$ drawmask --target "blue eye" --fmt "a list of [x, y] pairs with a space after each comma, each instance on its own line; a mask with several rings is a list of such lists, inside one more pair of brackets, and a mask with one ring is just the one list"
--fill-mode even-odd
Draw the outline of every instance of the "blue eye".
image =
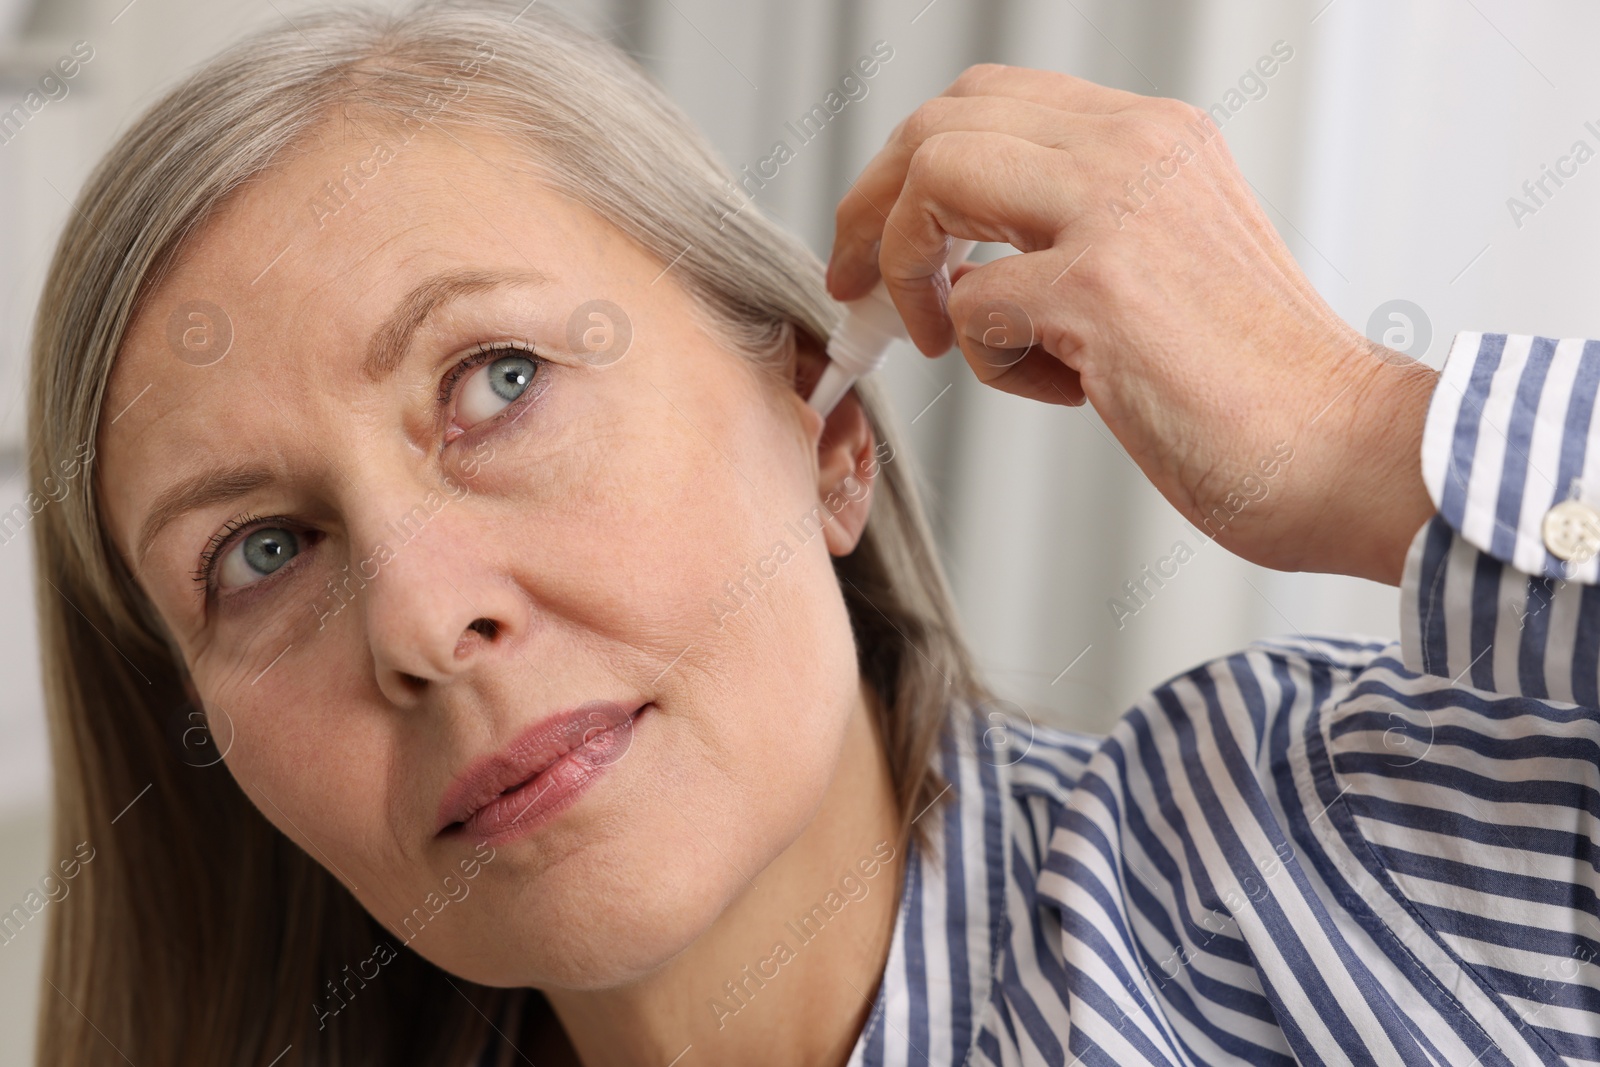
[[517, 353], [499, 357], [482, 365], [470, 373], [458, 396], [456, 413], [458, 423], [465, 428], [493, 417], [521, 397], [533, 381], [538, 369], [538, 361], [523, 354]]
[[247, 585], [278, 570], [300, 551], [298, 535], [283, 528], [265, 527], [251, 532], [228, 549], [217, 570], [217, 585], [222, 588], [233, 588]]

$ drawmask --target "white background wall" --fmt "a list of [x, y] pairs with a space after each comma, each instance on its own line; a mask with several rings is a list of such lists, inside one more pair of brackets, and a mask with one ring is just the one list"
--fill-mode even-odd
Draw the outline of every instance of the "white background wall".
[[[1214, 104], [1280, 38], [1295, 50], [1266, 90], [1223, 126], [1233, 153], [1307, 273], [1340, 314], [1361, 328], [1380, 303], [1404, 297], [1424, 309], [1434, 337], [1424, 357], [1435, 366], [1460, 328], [1600, 336], [1600, 159], [1589, 163], [1536, 214], [1515, 225], [1505, 201], [1581, 137], [1600, 150], [1583, 121], [1600, 117], [1592, 43], [1600, 37], [1600, 11], [1577, 0], [1527, 5], [1508, 0], [1308, 0], [866, 0], [592, 0], [566, 8], [623, 43], [650, 68], [736, 165], [766, 157], [784, 122], [810, 109], [879, 38], [895, 49], [863, 100], [849, 105], [757, 198], [826, 255], [834, 203], [895, 122], [975, 60], [993, 60], [1061, 70], [1134, 91]], [[907, 348], [886, 371], [904, 423], [920, 412], [911, 434], [930, 481], [932, 510], [969, 631], [996, 686], [1043, 717], [1097, 731], [1149, 684], [1261, 635], [1324, 631], [1397, 632], [1394, 591], [1344, 578], [1262, 572], [1207, 544], [1139, 476], [1091, 411], [1042, 407], [976, 387], [957, 355], [929, 362]], [[167, 84], [246, 27], [294, 16], [305, 4], [201, 0], [0, 0], [0, 110], [10, 106], [77, 39], [96, 49], [66, 99], [47, 104], [0, 153], [0, 511], [26, 494], [19, 479], [24, 351], [41, 274], [72, 197], [99, 151]], [[0, 911], [19, 901], [57, 859], [46, 854], [47, 769], [26, 543], [0, 544]], [[42, 927], [0, 946], [0, 1065], [28, 1062]], [[1201, 552], [1119, 631], [1105, 600], [1181, 538]]]

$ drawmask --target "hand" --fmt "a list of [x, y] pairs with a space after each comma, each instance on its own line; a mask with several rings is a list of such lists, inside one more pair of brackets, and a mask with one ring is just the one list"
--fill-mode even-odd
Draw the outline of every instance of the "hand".
[[[1060, 405], [1090, 403], [1156, 487], [1185, 517], [1245, 559], [1278, 569], [1335, 571], [1397, 584], [1409, 541], [1434, 510], [1420, 474], [1420, 432], [1436, 374], [1424, 365], [1366, 340], [1320, 299], [1263, 213], [1209, 114], [1191, 104], [1114, 90], [1059, 73], [986, 65], [972, 68], [901, 124], [840, 203], [827, 285], [841, 301], [864, 295], [881, 275], [919, 350], [939, 356], [955, 342], [981, 381], [1001, 390]], [[952, 237], [1010, 243], [1023, 253], [959, 270], [949, 286], [939, 271]]]

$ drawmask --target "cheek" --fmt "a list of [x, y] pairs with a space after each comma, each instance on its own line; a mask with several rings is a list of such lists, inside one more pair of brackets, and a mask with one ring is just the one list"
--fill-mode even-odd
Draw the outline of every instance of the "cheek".
[[249, 799], [269, 822], [348, 887], [380, 919], [396, 911], [407, 897], [397, 886], [393, 835], [388, 831], [397, 783], [391, 779], [395, 768], [402, 766], [394, 719], [360, 712], [371, 705], [371, 695], [360, 688], [360, 675], [341, 666], [359, 661], [362, 650], [346, 647], [347, 635], [330, 634], [289, 672], [271, 671], [254, 685], [236, 686], [207, 702], [219, 749], [225, 751], [224, 765]]
[[709, 669], [737, 649], [749, 671], [751, 651], [768, 660], [788, 642], [773, 642], [770, 629], [787, 619], [787, 630], [801, 630], [838, 595], [826, 549], [809, 509], [817, 501], [801, 446], [752, 386], [744, 397], [735, 384], [722, 383], [738, 399], [715, 404], [678, 389], [670, 401], [648, 387], [635, 406], [595, 407], [616, 413], [555, 439], [534, 435], [497, 448], [499, 457], [474, 486], [492, 501], [494, 536], [526, 547], [525, 579], [546, 613], [575, 629], [638, 652], [656, 668], [642, 661], [626, 676], [646, 682], [681, 654], [687, 664]]

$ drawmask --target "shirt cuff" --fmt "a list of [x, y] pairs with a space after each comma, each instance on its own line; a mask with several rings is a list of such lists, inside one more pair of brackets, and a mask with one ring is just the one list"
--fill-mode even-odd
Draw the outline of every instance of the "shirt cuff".
[[1422, 475], [1438, 513], [1419, 530], [1408, 553], [1402, 585], [1402, 654], [1406, 667], [1483, 690], [1598, 706], [1597, 665], [1600, 633], [1600, 433], [1591, 433], [1596, 396], [1600, 391], [1600, 341], [1466, 332], [1455, 337], [1430, 404], [1423, 435]]

